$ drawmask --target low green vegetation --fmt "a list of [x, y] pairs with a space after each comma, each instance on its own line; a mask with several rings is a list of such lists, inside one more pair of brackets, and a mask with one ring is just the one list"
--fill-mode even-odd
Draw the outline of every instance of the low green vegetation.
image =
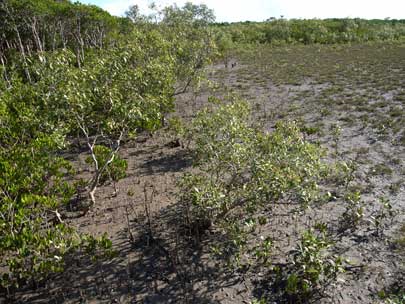
[[[296, 249], [282, 267], [279, 261], [272, 258], [275, 254], [274, 247], [280, 247], [278, 241], [265, 233], [277, 228], [271, 225], [273, 213], [279, 204], [286, 204], [292, 207], [291, 218], [303, 213], [314, 205], [327, 202], [331, 196], [330, 192], [322, 191], [320, 187], [331, 174], [336, 175], [340, 167], [328, 165], [323, 159], [325, 152], [320, 146], [306, 141], [299, 127], [293, 122], [279, 122], [271, 132], [264, 132], [256, 128], [252, 122], [249, 105], [245, 102], [232, 98], [228, 103], [202, 110], [193, 121], [187, 135], [193, 142], [191, 148], [195, 157], [195, 173], [185, 175], [180, 183], [181, 189], [181, 200], [184, 205], [184, 215], [188, 226], [206, 223], [205, 228], [216, 227], [223, 236], [219, 244], [213, 244], [214, 253], [227, 259], [229, 264], [238, 269], [246, 266], [266, 268], [271, 272], [270, 278], [278, 296], [282, 299], [292, 302], [304, 302], [317, 295], [344, 270], [342, 258], [334, 255], [325, 255], [325, 251], [332, 246], [333, 242], [328, 240], [326, 224], [319, 223], [313, 227], [319, 232], [309, 230], [297, 239]], [[356, 227], [363, 216], [360, 193], [347, 194], [347, 209], [343, 214], [343, 221], [347, 227]], [[340, 174], [345, 175], [343, 169]]]

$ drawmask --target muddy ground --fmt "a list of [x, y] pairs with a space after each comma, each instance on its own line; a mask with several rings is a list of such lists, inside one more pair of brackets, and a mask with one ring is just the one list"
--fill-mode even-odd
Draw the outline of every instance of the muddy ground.
[[[233, 58], [237, 66], [225, 68], [221, 63], [207, 70], [208, 78], [217, 86], [183, 94], [176, 101], [176, 115], [187, 121], [205, 104], [210, 95], [238, 94], [251, 103], [255, 120], [265, 130], [270, 130], [277, 120], [295, 120], [308, 130], [307, 139], [319, 143], [328, 150], [328, 159], [351, 160], [357, 164], [356, 176], [349, 186], [361, 192], [366, 211], [362, 222], [354, 231], [338, 233], [339, 220], [344, 208], [339, 199], [324, 205], [314, 207], [303, 215], [283, 216], [291, 211], [289, 207], [279, 206], [273, 211], [271, 235], [279, 244], [274, 253], [274, 260], [282, 260], [293, 245], [290, 236], [294, 239], [305, 229], [320, 220], [327, 222], [335, 238], [334, 251], [351, 261], [352, 267], [327, 289], [323, 298], [314, 299], [315, 303], [381, 303], [378, 293], [404, 288], [405, 230], [404, 225], [405, 201], [405, 45], [395, 44], [372, 45], [257, 47], [241, 51]], [[176, 143], [175, 136], [166, 129], [152, 135], [144, 134], [126, 143], [120, 154], [128, 163], [127, 177], [117, 183], [118, 194], [110, 184], [99, 189], [96, 206], [84, 216], [77, 212], [66, 212], [68, 220], [82, 232], [100, 235], [107, 232], [117, 253], [114, 258], [91, 261], [82, 257], [71, 257], [65, 272], [55, 276], [35, 289], [26, 288], [15, 293], [15, 303], [250, 303], [256, 298], [265, 297], [272, 303], [267, 272], [262, 269], [232, 270], [210, 254], [210, 247], [216, 236], [214, 231], [207, 230], [190, 233], [182, 224], [181, 207], [178, 203], [176, 182], [184, 173], [192, 169], [192, 160], [187, 150]], [[378, 208], [378, 201], [381, 196], [389, 200], [396, 214], [387, 220], [381, 234], [377, 235], [370, 218]], [[85, 155], [81, 154], [77, 166], [84, 168]], [[334, 135], [334, 130], [340, 130], [338, 136]]]

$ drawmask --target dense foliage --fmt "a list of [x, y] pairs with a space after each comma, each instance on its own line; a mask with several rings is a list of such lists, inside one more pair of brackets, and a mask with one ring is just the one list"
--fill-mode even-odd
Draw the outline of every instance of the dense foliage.
[[12, 56], [13, 52], [16, 51], [28, 55], [36, 51], [53, 51], [59, 48], [69, 48], [73, 50], [81, 56], [84, 56], [84, 50], [89, 47], [100, 48], [105, 48], [114, 44], [118, 40], [118, 35], [124, 32], [128, 27], [129, 20], [113, 17], [106, 12], [95, 6], [83, 5], [78, 2], [46, 0], [37, 1], [29, 0], [7, 0], [0, 3], [0, 26], [2, 30], [0, 48], [0, 52], [7, 57]]
[[[98, 186], [110, 180], [114, 182], [125, 176], [126, 162], [117, 155], [123, 141], [143, 130], [156, 130], [164, 121], [164, 115], [174, 109], [174, 96], [194, 82], [215, 52], [215, 46], [207, 26], [213, 16], [207, 8], [187, 4], [184, 8], [168, 7], [162, 13], [162, 20], [158, 23], [145, 18], [142, 25], [138, 26], [128, 18], [117, 18], [96, 7], [63, 1], [19, 1], [7, 0], [0, 3], [0, 38], [0, 126], [0, 267], [2, 271], [0, 286], [7, 288], [42, 279], [50, 273], [63, 270], [65, 256], [76, 251], [101, 248], [108, 249], [111, 245], [105, 237], [95, 238], [79, 234], [64, 221], [64, 213], [77, 191], [85, 191], [92, 205], [96, 202], [96, 191]], [[63, 156], [73, 148], [73, 144], [87, 147], [87, 161], [92, 173], [88, 180], [77, 180], [75, 166]]]
[[306, 20], [296, 19], [287, 20], [282, 18], [278, 19], [272, 18], [265, 22], [250, 22], [226, 24], [226, 23], [216, 25], [231, 38], [233, 42], [240, 43], [272, 43], [276, 44], [295, 43], [312, 44], [310, 43], [328, 44], [343, 43], [394, 40], [404, 39], [405, 35], [405, 20], [375, 20], [353, 19], [310, 19]]

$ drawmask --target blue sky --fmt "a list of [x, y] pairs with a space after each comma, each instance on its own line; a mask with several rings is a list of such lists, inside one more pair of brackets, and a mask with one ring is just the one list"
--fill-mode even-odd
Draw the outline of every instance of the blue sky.
[[[262, 21], [272, 17], [279, 17], [282, 15], [286, 18], [325, 18], [334, 17], [338, 18], [353, 17], [357, 17], [370, 19], [375, 18], [383, 19], [387, 17], [394, 19], [405, 19], [405, 0], [197, 0], [191, 2], [198, 4], [204, 3], [214, 10], [218, 21], [228, 21], [228, 22], [249, 20], [254, 21]], [[108, 11], [114, 15], [122, 15], [129, 6], [137, 3], [141, 9], [146, 13], [150, 0], [79, 0], [83, 3], [89, 3], [97, 5]], [[181, 6], [187, 1], [184, 0], [156, 0], [155, 3], [161, 7], [175, 3]]]

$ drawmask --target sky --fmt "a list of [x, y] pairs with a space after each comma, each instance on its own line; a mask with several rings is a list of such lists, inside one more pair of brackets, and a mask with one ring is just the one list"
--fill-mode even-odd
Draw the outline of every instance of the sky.
[[[271, 17], [298, 18], [347, 18], [383, 19], [388, 17], [392, 19], [405, 19], [405, 0], [190, 0], [187, 1], [196, 4], [206, 4], [209, 8], [214, 9], [215, 15], [218, 22], [255, 21], [263, 21]], [[127, 8], [131, 5], [137, 4], [141, 8], [141, 12], [146, 13], [150, 0], [79, 0], [80, 2], [97, 5], [117, 16], [123, 15]], [[156, 0], [154, 1], [160, 8], [175, 3], [181, 7], [187, 0]]]

